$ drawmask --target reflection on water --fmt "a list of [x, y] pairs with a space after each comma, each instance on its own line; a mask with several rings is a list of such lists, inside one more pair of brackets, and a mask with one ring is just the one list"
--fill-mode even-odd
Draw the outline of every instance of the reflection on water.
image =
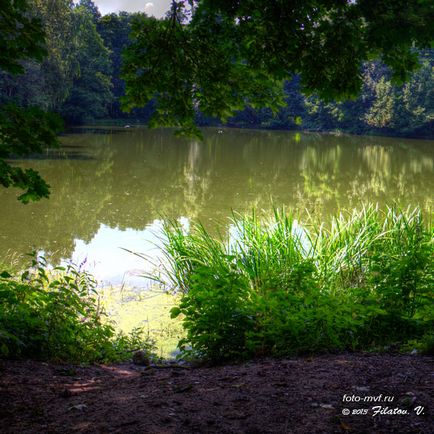
[[77, 263], [87, 259], [87, 265], [101, 279], [117, 284], [126, 275], [135, 285], [139, 282], [134, 276], [144, 271], [144, 261], [131, 255], [121, 248], [155, 255], [156, 234], [163, 216], [172, 218], [199, 219], [206, 225], [210, 220], [224, 222], [234, 209], [243, 213], [254, 207], [269, 210], [275, 205], [312, 212], [324, 218], [342, 208], [358, 206], [361, 202], [396, 203], [403, 205], [419, 205], [426, 209], [432, 207], [432, 192], [434, 188], [434, 142], [388, 138], [360, 137], [225, 129], [222, 135], [213, 129], [205, 130], [205, 142], [175, 138], [170, 131], [150, 131], [146, 129], [95, 129], [63, 136], [63, 150], [48, 153], [39, 159], [19, 162], [24, 167], [36, 167], [53, 187], [51, 199], [24, 206], [17, 201], [15, 191], [0, 189], [0, 258], [11, 252], [23, 253], [35, 248], [42, 250], [58, 261], [62, 258], [73, 258]]
[[[79, 264], [85, 260], [87, 270], [91, 270], [96, 279], [104, 285], [115, 285], [123, 283], [129, 286], [144, 286], [143, 274], [152, 273], [155, 263], [161, 255], [160, 241], [162, 225], [160, 221], [155, 221], [139, 231], [131, 229], [121, 230], [101, 225], [94, 237], [87, 243], [82, 240], [75, 240], [75, 247], [71, 258], [74, 263]], [[142, 256], [150, 256], [149, 261], [144, 260]]]

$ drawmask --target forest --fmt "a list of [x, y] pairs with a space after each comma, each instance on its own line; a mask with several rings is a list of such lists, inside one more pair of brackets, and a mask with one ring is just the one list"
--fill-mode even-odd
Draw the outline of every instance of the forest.
[[[57, 113], [71, 126], [101, 121], [135, 122], [145, 124], [149, 121], [155, 105], [152, 100], [142, 108], [136, 108], [127, 113], [122, 110], [121, 100], [125, 92], [125, 81], [123, 77], [128, 71], [122, 72], [122, 51], [132, 43], [130, 36], [133, 21], [152, 20], [143, 13], [123, 12], [101, 16], [96, 5], [90, 0], [82, 0], [77, 4], [67, 1], [48, 2], [32, 0], [31, 4], [34, 14], [41, 18], [47, 41], [47, 55], [41, 63], [31, 60], [23, 62], [24, 73], [18, 76], [2, 71], [0, 75], [0, 100], [1, 104], [12, 103], [25, 107], [34, 107]], [[434, 50], [426, 49], [417, 51], [421, 66], [404, 84], [394, 80], [390, 68], [380, 61], [365, 62], [361, 71], [362, 87], [358, 96], [346, 101], [324, 100], [313, 93], [305, 94], [299, 76], [295, 74], [285, 81], [282, 106], [275, 111], [265, 108], [256, 109], [248, 106], [223, 120], [205, 115], [198, 109], [195, 114], [197, 123], [202, 126], [226, 124], [233, 127], [348, 132], [358, 134], [376, 134], [418, 137], [434, 137]]]

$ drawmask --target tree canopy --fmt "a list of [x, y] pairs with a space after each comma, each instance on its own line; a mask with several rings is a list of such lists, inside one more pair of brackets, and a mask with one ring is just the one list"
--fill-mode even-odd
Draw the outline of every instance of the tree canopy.
[[108, 106], [112, 99], [111, 88], [111, 69], [109, 51], [105, 46], [102, 38], [97, 30], [95, 22], [99, 15], [92, 7], [92, 2], [85, 0], [71, 11], [71, 19], [74, 30], [75, 40], [71, 50], [74, 54], [74, 59], [77, 66], [67, 97], [62, 103], [60, 112], [65, 120], [69, 123], [79, 124], [106, 115]]
[[[13, 166], [4, 159], [15, 156], [24, 156], [34, 152], [40, 152], [44, 147], [57, 146], [56, 134], [61, 129], [61, 123], [58, 117], [44, 112], [37, 108], [22, 109], [13, 104], [4, 104], [0, 109], [0, 184], [6, 187], [14, 186], [26, 191], [18, 198], [24, 203], [44, 197], [49, 197], [49, 187], [36, 171]], [[2, 7], [0, 11], [0, 70], [13, 74], [18, 74], [24, 72], [24, 67], [21, 62], [25, 59], [40, 61], [46, 53], [45, 40], [41, 21], [29, 14], [27, 1], [23, 0], [7, 0], [2, 2]]]
[[82, 0], [77, 6], [70, 0], [40, 0], [18, 1], [8, 0], [0, 13], [0, 116], [0, 184], [6, 187], [16, 187], [26, 190], [19, 198], [24, 203], [49, 196], [49, 185], [32, 169], [23, 170], [4, 160], [16, 157], [24, 157], [58, 145], [57, 133], [63, 128], [61, 118], [50, 111], [61, 114], [68, 123], [81, 123], [94, 118], [106, 115], [108, 106], [112, 99], [111, 89], [109, 52], [96, 28], [96, 23], [101, 17], [92, 0]]
[[0, 68], [15, 74], [24, 72], [23, 66], [21, 65], [20, 60], [25, 59], [32, 59], [41, 60], [46, 54], [44, 35], [40, 20], [35, 17], [29, 17], [27, 13], [28, 6], [26, 0], [6, 0], [1, 2], [0, 17]]
[[186, 1], [172, 1], [172, 8], [164, 20], [150, 19], [139, 15], [132, 24], [132, 42], [125, 52], [123, 74], [126, 84], [126, 95], [123, 102], [126, 109], [143, 106], [153, 98], [157, 107], [150, 125], [179, 126], [182, 132], [196, 133], [195, 116], [197, 109], [206, 115], [226, 119], [247, 104], [253, 107], [269, 107], [275, 110], [283, 103], [282, 93], [283, 81], [295, 74], [300, 75], [303, 92], [316, 95], [325, 100], [353, 98], [362, 87], [362, 66], [365, 61], [379, 59], [390, 67], [394, 82], [404, 82], [418, 66], [418, 49], [430, 48], [434, 37], [434, 3], [429, 0], [408, 1], [400, 0], [292, 0], [254, 0], [190, 0]]

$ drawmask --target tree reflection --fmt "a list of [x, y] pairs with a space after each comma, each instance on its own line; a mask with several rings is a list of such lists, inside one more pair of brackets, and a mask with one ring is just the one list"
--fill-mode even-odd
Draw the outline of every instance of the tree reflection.
[[70, 257], [75, 247], [75, 240], [90, 242], [103, 224], [111, 229], [143, 231], [154, 219], [184, 217], [197, 219], [209, 226], [210, 219], [227, 225], [231, 210], [247, 212], [253, 208], [271, 210], [273, 206], [284, 206], [303, 211], [307, 210], [323, 218], [341, 208], [358, 206], [362, 202], [392, 203], [419, 205], [426, 209], [432, 206], [432, 192], [434, 188], [434, 147], [432, 142], [410, 140], [224, 129], [222, 134], [213, 129], [206, 129], [204, 143], [175, 138], [170, 130], [158, 131], [137, 128], [126, 130], [121, 129], [85, 131], [62, 137], [64, 147], [56, 154], [49, 154], [43, 159], [21, 162], [21, 166], [34, 166], [52, 186], [52, 198], [25, 206], [17, 202], [12, 190], [1, 190], [0, 195], [2, 210], [0, 221], [0, 258], [9, 250], [24, 253], [34, 247], [53, 254], [55, 262], [64, 257]]

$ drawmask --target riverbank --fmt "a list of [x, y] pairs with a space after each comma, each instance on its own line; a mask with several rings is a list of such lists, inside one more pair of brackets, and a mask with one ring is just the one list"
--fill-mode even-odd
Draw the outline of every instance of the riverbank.
[[[212, 129], [218, 129], [223, 132], [225, 129], [234, 130], [245, 130], [271, 132], [283, 132], [305, 134], [316, 134], [336, 136], [360, 136], [370, 138], [390, 138], [403, 139], [434, 140], [434, 131], [421, 132], [385, 130], [377, 129], [354, 129], [336, 126], [331, 128], [305, 127], [293, 124], [291, 125], [275, 125], [271, 124], [263, 125], [259, 123], [233, 123], [229, 122], [225, 124], [218, 122], [213, 123], [204, 123], [199, 125], [201, 130]], [[72, 131], [82, 129], [86, 129], [94, 126], [99, 128], [108, 126], [130, 128], [148, 128], [148, 124], [139, 118], [104, 118], [94, 120], [88, 124], [68, 125], [66, 128]], [[176, 129], [173, 127], [166, 127], [165, 129]]]
[[[432, 433], [434, 390], [434, 357], [422, 356], [359, 353], [276, 360], [259, 360], [240, 365], [192, 368], [146, 368], [129, 364], [82, 367], [58, 365], [29, 361], [0, 361], [0, 424], [3, 433], [189, 433], [344, 433]], [[343, 415], [347, 410], [367, 410], [368, 414]]]

